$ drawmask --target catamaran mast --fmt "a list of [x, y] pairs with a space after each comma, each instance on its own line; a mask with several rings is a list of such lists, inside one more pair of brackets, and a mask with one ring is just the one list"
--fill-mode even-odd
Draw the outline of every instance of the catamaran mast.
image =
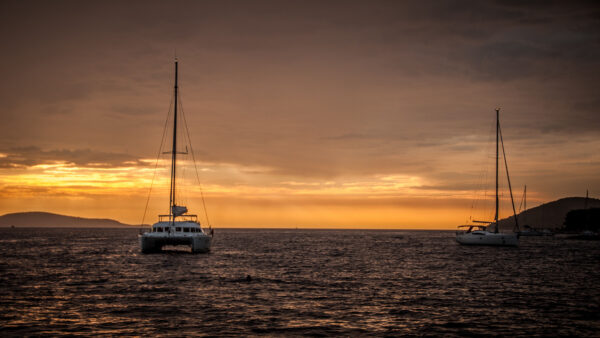
[[171, 176], [170, 193], [170, 212], [169, 210], [170, 219], [174, 220], [176, 216], [175, 217], [174, 209], [175, 203], [176, 174], [177, 134], [177, 118], [178, 96], [178, 62], [175, 58], [175, 72], [174, 95], [174, 120], [172, 150]]
[[526, 211], [527, 210], [526, 205], [526, 201], [527, 203], [526, 198], [527, 188], [525, 184], [524, 189], [524, 209], [522, 210]]
[[498, 181], [498, 177], [499, 145], [499, 109], [496, 109], [497, 120], [496, 127], [496, 163], [495, 168], [496, 172], [495, 197], [495, 213], [494, 220], [496, 224], [495, 233], [499, 233], [498, 215], [499, 217], [499, 204], [498, 187], [499, 189]]

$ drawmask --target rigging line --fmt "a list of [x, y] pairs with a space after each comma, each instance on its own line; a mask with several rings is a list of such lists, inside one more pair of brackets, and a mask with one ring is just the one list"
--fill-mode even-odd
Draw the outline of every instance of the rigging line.
[[473, 188], [473, 197], [469, 213], [470, 214], [469, 218], [473, 218], [475, 208], [480, 206], [480, 201], [483, 205], [482, 209], [485, 216], [481, 216], [482, 219], [493, 218], [493, 216], [487, 216], [487, 207], [485, 203], [487, 199], [487, 191], [486, 187], [488, 186], [489, 178], [489, 169], [490, 165], [491, 151], [493, 132], [495, 128], [495, 121], [493, 125], [490, 123], [489, 127], [487, 140], [485, 143], [485, 147], [482, 147], [481, 154], [482, 152], [482, 157], [487, 159], [478, 174], [477, 184], [475, 188]]
[[525, 195], [523, 194], [521, 198], [521, 199], [518, 210], [519, 210], [519, 212], [523, 211], [521, 209], [523, 205]]
[[491, 173], [491, 169], [494, 165], [495, 153], [495, 137], [496, 121], [489, 121], [488, 137], [486, 147], [484, 150], [484, 154], [487, 155], [487, 159], [485, 162], [483, 181], [481, 181], [480, 189], [484, 192], [481, 194], [482, 216], [486, 219], [494, 219], [494, 209], [490, 203], [489, 199], [493, 194], [490, 188], [490, 180], [492, 177]]
[[190, 145], [190, 152], [191, 152], [195, 170], [197, 181], [200, 188], [201, 197], [205, 214], [209, 228], [211, 228], [211, 223], [210, 223], [208, 215], [203, 192], [202, 185], [200, 181], [194, 152], [190, 136], [187, 122], [184, 111], [182, 105], [181, 98], [180, 101], [180, 109], [182, 113], [183, 120], [185, 127], [188, 140], [188, 141]]
[[522, 197], [518, 208], [519, 212], [521, 212], [523, 204], [523, 197]]
[[155, 180], [157, 167], [166, 135], [167, 125], [169, 118], [171, 114], [171, 109], [170, 109], [173, 103], [173, 98], [172, 96], [169, 106], [169, 108], [167, 116], [163, 129], [163, 134], [161, 138], [161, 141], [155, 164], [153, 176], [148, 194], [143, 216], [142, 221], [140, 224], [141, 226], [144, 224], [145, 218], [147, 211], [151, 194], [153, 188], [153, 184]]
[[503, 156], [507, 175], [508, 186], [509, 188], [512, 206], [514, 218], [515, 220], [515, 228], [518, 232], [519, 230], [518, 220], [517, 218], [514, 201], [512, 191], [510, 178], [508, 168], [506, 156], [503, 141], [502, 135], [501, 128], [499, 128], [500, 140], [501, 140]]
[[487, 200], [488, 196], [488, 192], [490, 175], [490, 167], [492, 167], [492, 163], [493, 155], [494, 151], [493, 150], [495, 129], [495, 124], [489, 123], [488, 136], [485, 146], [482, 150], [483, 154], [486, 159], [484, 162], [483, 170], [480, 177], [479, 184], [478, 188], [483, 191], [482, 195], [483, 199]]

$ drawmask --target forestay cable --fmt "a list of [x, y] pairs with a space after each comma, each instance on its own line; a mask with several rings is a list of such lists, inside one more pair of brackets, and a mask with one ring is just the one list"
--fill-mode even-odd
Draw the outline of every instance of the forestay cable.
[[180, 98], [180, 102], [179, 107], [181, 111], [185, 127], [189, 145], [190, 145], [190, 150], [191, 152], [194, 165], [197, 181], [200, 188], [201, 197], [203, 205], [205, 216], [206, 217], [209, 228], [212, 228], [210, 223], [204, 198], [202, 185], [199, 178], [198, 170], [197, 165], [195, 159], [195, 155], [192, 144], [190, 136], [187, 122], [184, 110], [183, 109], [181, 100]]
[[157, 168], [162, 149], [164, 142], [166, 134], [167, 126], [171, 112], [171, 107], [173, 103], [173, 97], [171, 97], [171, 99], [167, 116], [163, 129], [163, 134], [161, 138], [161, 142], [159, 148], [155, 164], [154, 171], [152, 179], [150, 188], [148, 194], [143, 215], [142, 221], [139, 226], [143, 226], [147, 212], [148, 207], [151, 194], [153, 188], [153, 184], [155, 180]]

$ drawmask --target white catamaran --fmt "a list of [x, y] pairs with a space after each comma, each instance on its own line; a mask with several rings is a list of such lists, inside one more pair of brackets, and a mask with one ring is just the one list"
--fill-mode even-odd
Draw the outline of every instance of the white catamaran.
[[[495, 214], [493, 222], [481, 221], [472, 221], [480, 224], [464, 225], [459, 226], [459, 228], [466, 228], [466, 230], [460, 230], [456, 232], [456, 241], [463, 245], [478, 245], [501, 246], [518, 246], [519, 243], [518, 222], [516, 215], [510, 180], [508, 173], [508, 168], [500, 126], [499, 117], [499, 109], [496, 109], [496, 169]], [[499, 210], [498, 179], [499, 147], [500, 142], [502, 145], [503, 157], [506, 169], [508, 184], [510, 192], [515, 223], [515, 232], [511, 233], [500, 233], [498, 224]], [[493, 227], [493, 230], [489, 229]]]
[[152, 225], [150, 232], [142, 233], [139, 238], [142, 253], [160, 252], [164, 246], [185, 245], [191, 247], [192, 253], [202, 253], [210, 251], [212, 239], [212, 229], [210, 235], [204, 232], [198, 220], [197, 215], [187, 215], [187, 207], [177, 204], [176, 193], [177, 145], [177, 119], [178, 97], [178, 63], [175, 59], [174, 107], [173, 128], [173, 138], [171, 154], [170, 206], [168, 215], [159, 215], [159, 221]]

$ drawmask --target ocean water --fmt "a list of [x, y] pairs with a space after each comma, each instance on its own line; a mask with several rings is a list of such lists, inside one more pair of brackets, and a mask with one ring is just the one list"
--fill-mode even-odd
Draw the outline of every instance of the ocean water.
[[135, 229], [0, 229], [0, 335], [5, 336], [41, 335], [137, 335], [186, 336], [190, 335], [353, 336], [443, 335], [448, 336], [481, 335], [548, 336], [563, 335], [600, 336], [600, 242], [566, 240], [559, 237], [522, 238], [519, 248], [465, 247], [455, 244], [453, 231], [262, 230], [216, 229], [213, 253], [192, 255], [183, 251], [169, 251], [163, 254], [141, 255]]

